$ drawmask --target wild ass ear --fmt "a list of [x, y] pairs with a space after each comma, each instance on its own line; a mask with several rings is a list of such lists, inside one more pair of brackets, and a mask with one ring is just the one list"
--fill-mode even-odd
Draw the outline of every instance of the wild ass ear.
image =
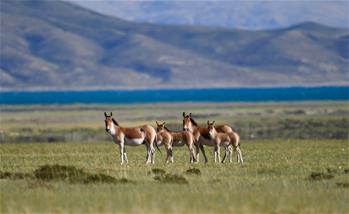
[[212, 124], [213, 126], [215, 123], [215, 121], [213, 121]]
[[110, 116], [112, 116], [112, 112], [110, 112]]
[[184, 111], [182, 115], [183, 115], [184, 118], [186, 115]]
[[210, 125], [209, 119], [207, 122], [207, 125]]
[[192, 117], [192, 113], [189, 113], [189, 117], [191, 118]]
[[164, 126], [166, 123], [167, 122], [163, 122], [162, 125]]
[[157, 120], [156, 123], [158, 127], [159, 125], [158, 121]]
[[107, 113], [105, 112], [104, 111], [104, 116], [107, 117]]

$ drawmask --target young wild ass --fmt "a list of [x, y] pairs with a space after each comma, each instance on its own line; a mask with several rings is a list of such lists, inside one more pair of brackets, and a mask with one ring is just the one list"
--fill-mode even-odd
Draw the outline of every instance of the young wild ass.
[[156, 135], [156, 131], [152, 126], [148, 125], [144, 125], [136, 127], [123, 127], [118, 124], [112, 116], [112, 111], [109, 116], [105, 111], [105, 122], [106, 130], [112, 137], [114, 142], [119, 145], [120, 149], [121, 164], [125, 162], [128, 163], [128, 160], [125, 148], [125, 145], [132, 146], [137, 146], [142, 144], [146, 144], [147, 151], [146, 164], [152, 163], [153, 165], [155, 162], [155, 151], [154, 146]]
[[220, 148], [222, 145], [225, 149], [225, 154], [223, 158], [222, 163], [224, 162], [225, 158], [227, 155], [229, 152], [230, 162], [232, 162], [232, 158], [233, 148], [237, 153], [237, 162], [242, 164], [243, 162], [242, 154], [240, 148], [240, 144], [239, 142], [240, 138], [238, 134], [234, 132], [225, 133], [219, 132], [218, 133], [215, 127], [215, 122], [214, 120], [211, 124], [208, 120], [207, 122], [209, 133], [211, 137], [214, 141], [214, 154], [215, 164], [217, 161], [217, 155], [218, 157], [218, 162], [221, 162], [220, 157]]
[[[191, 112], [188, 116], [183, 111], [183, 130], [185, 131], [189, 131], [193, 134], [196, 148], [196, 160], [199, 161], [199, 147], [201, 151], [202, 152], [205, 159], [205, 164], [208, 161], [205, 152], [203, 145], [211, 146], [215, 146], [214, 141], [210, 135], [207, 127], [201, 127], [193, 120]], [[230, 126], [226, 125], [217, 125], [215, 129], [219, 132], [224, 132], [226, 133], [233, 132], [233, 130]]]
[[169, 162], [173, 163], [174, 162], [173, 157], [173, 147], [178, 147], [182, 146], [187, 145], [187, 146], [189, 150], [190, 163], [192, 163], [195, 161], [194, 144], [194, 139], [192, 133], [188, 131], [184, 131], [174, 132], [169, 130], [165, 125], [166, 123], [164, 122], [160, 124], [156, 120], [157, 128], [157, 145], [162, 145], [163, 143], [166, 149], [167, 153], [166, 163], [170, 163]]

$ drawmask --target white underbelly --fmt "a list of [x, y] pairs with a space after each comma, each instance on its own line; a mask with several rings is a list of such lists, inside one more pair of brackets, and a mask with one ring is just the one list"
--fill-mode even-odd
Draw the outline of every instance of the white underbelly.
[[177, 147], [184, 146], [185, 145], [184, 141], [173, 141], [173, 146], [177, 146], [175, 147], [179, 146]]
[[220, 144], [220, 146], [226, 147], [230, 145], [230, 141], [222, 141]]
[[162, 140], [158, 140], [157, 143], [158, 147], [159, 146], [163, 145], [163, 141]]
[[214, 140], [208, 140], [202, 137], [200, 137], [199, 140], [200, 144], [208, 146], [214, 146]]
[[144, 138], [140, 138], [130, 139], [125, 137], [125, 145], [132, 146], [137, 146], [143, 144], [144, 140]]

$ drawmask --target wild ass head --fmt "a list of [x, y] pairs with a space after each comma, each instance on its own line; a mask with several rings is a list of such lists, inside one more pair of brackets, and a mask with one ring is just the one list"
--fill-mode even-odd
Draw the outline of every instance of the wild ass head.
[[193, 126], [197, 126], [197, 123], [192, 119], [192, 115], [190, 112], [189, 115], [186, 115], [184, 111], [183, 113], [183, 131], [188, 131], [193, 132], [193, 128], [194, 130]]
[[164, 131], [162, 130], [167, 130], [165, 126], [166, 122], [160, 123], [159, 125], [158, 121], [156, 121], [157, 127], [157, 132]]
[[114, 119], [112, 116], [112, 112], [111, 111], [109, 116], [106, 112], [104, 112], [105, 120], [105, 124], [106, 132], [107, 132], [112, 135], [116, 134], [115, 133], [115, 126], [118, 126], [118, 124]]
[[207, 124], [207, 128], [208, 130], [210, 135], [213, 136], [215, 133], [216, 132], [215, 127], [215, 122], [214, 120], [211, 124], [208, 119]]

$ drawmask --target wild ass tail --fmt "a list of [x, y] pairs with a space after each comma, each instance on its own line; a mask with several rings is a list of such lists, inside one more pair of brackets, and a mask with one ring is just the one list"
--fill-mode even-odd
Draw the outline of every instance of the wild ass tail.
[[158, 146], [157, 141], [157, 135], [155, 135], [154, 142], [153, 142], [155, 145], [160, 154], [162, 155], [161, 151]]

